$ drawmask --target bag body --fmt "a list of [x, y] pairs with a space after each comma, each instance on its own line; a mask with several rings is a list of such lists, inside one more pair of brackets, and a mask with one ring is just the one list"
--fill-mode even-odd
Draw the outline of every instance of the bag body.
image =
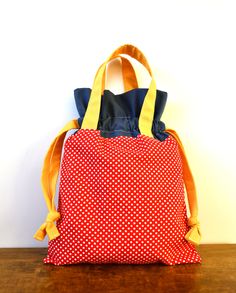
[[[167, 100], [167, 93], [156, 89], [153, 78], [149, 89], [138, 88], [135, 73], [125, 59], [122, 59], [126, 81], [126, 91], [118, 96], [108, 90], [104, 90], [104, 70], [108, 62], [124, 53], [139, 60], [149, 70], [149, 66], [140, 51], [131, 45], [124, 45], [117, 50], [111, 56], [98, 70], [92, 90], [85, 88], [75, 90], [75, 99], [80, 118], [71, 122], [60, 132], [53, 142], [46, 156], [42, 176], [42, 185], [49, 212], [47, 219], [34, 236], [41, 241], [47, 233], [49, 237], [48, 254], [43, 262], [58, 265], [82, 263], [92, 263], [96, 264], [107, 263], [134, 264], [163, 263], [169, 265], [188, 263], [201, 263], [201, 258], [194, 246], [200, 242], [199, 223], [197, 217], [197, 203], [195, 187], [190, 169], [180, 139], [173, 130], [166, 130], [164, 123], [160, 121]], [[58, 173], [60, 177], [58, 207], [54, 206], [55, 189]], [[185, 199], [185, 188], [187, 192], [191, 216], [188, 220]], [[69, 129], [78, 129], [71, 135], [64, 141], [65, 135]], [[64, 142], [64, 152], [61, 161], [61, 151]]]

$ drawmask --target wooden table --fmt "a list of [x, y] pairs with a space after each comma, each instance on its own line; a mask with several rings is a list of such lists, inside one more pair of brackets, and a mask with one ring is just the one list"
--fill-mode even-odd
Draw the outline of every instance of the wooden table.
[[156, 264], [140, 265], [122, 265], [110, 264], [102, 265], [84, 264], [65, 266], [46, 265], [41, 262], [46, 253], [46, 249], [42, 248], [6, 249], [0, 249], [0, 292], [13, 293], [11, 292], [27, 293], [46, 292], [44, 293], [79, 292], [110, 292], [114, 293], [121, 292], [133, 292], [137, 293], [160, 292], [203, 292], [220, 293], [236, 292], [236, 245], [200, 245], [199, 251], [203, 259], [203, 264], [195, 264], [168, 266]]

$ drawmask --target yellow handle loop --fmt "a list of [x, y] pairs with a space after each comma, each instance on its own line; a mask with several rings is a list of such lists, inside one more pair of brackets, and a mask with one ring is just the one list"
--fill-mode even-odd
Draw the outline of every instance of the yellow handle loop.
[[143, 103], [139, 119], [139, 125], [140, 133], [149, 137], [153, 137], [152, 131], [152, 126], [155, 107], [156, 95], [156, 84], [152, 72], [148, 63], [145, 57], [141, 51], [137, 48], [131, 45], [127, 44], [118, 48], [112, 54], [99, 68], [95, 78], [89, 101], [88, 106], [80, 129], [97, 129], [99, 118], [101, 102], [102, 87], [102, 83], [104, 72], [108, 63], [112, 60], [118, 57], [122, 54], [126, 54], [134, 58], [146, 67], [148, 71], [152, 78], [150, 85]]
[[[138, 82], [137, 80], [135, 71], [130, 61], [122, 56], [120, 56], [121, 61], [121, 65], [123, 80], [124, 88], [126, 92], [135, 88], [138, 88]], [[105, 88], [106, 72], [107, 71], [104, 71], [102, 85], [102, 92], [103, 92]]]
[[200, 224], [198, 220], [198, 206], [196, 189], [192, 173], [191, 172], [187, 159], [183, 146], [179, 137], [175, 131], [170, 129], [165, 130], [174, 137], [178, 144], [180, 153], [182, 159], [183, 167], [183, 176], [187, 194], [190, 213], [191, 216], [188, 220], [188, 226], [191, 228], [185, 236], [185, 239], [191, 243], [195, 245], [199, 245], [201, 239]]

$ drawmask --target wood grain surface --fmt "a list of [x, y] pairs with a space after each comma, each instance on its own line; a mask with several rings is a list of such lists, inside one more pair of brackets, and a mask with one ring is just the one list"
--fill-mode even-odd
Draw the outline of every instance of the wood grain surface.
[[42, 263], [43, 258], [47, 252], [45, 248], [4, 248], [0, 249], [0, 292], [8, 293], [15, 292], [29, 293], [43, 292], [48, 293], [75, 292], [113, 292], [111, 293], [126, 292], [144, 293], [153, 292], [210, 292], [215, 293], [220, 292], [224, 293], [231, 292], [236, 292], [236, 245], [233, 244], [229, 245], [201, 245], [198, 249], [203, 259], [203, 264], [193, 264], [170, 266], [157, 264], [137, 265], [128, 265], [106, 264], [102, 265], [84, 264], [61, 266], [47, 265]]

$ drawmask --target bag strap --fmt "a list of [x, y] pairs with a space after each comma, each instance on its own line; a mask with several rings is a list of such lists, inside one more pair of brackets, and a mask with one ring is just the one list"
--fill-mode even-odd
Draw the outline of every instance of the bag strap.
[[190, 213], [191, 216], [188, 220], [188, 226], [191, 228], [185, 236], [185, 239], [191, 243], [195, 245], [199, 245], [201, 239], [200, 224], [198, 220], [198, 206], [196, 189], [192, 173], [191, 172], [187, 159], [183, 146], [179, 137], [175, 131], [171, 129], [166, 129], [166, 132], [173, 136], [177, 142], [179, 147], [180, 154], [182, 159], [183, 169], [183, 177], [186, 190], [187, 194], [188, 201]]
[[138, 122], [141, 135], [142, 134], [153, 138], [152, 129], [153, 119], [155, 107], [156, 95], [156, 85], [153, 74], [147, 61], [143, 53], [137, 48], [129, 44], [127, 44], [120, 47], [112, 53], [112, 54], [99, 68], [95, 77], [90, 97], [86, 111], [82, 122], [81, 129], [92, 129], [96, 130], [98, 124], [101, 104], [102, 84], [102, 80], [104, 72], [108, 63], [112, 60], [118, 57], [122, 54], [126, 54], [134, 58], [142, 64], [148, 71], [152, 79], [148, 90], [143, 103], [139, 119]]
[[61, 156], [64, 139], [68, 131], [72, 129], [79, 129], [78, 121], [75, 119], [66, 124], [53, 141], [49, 148], [45, 158], [42, 173], [41, 180], [41, 184], [43, 193], [47, 206], [49, 212], [44, 223], [40, 227], [35, 234], [34, 238], [38, 240], [43, 240], [47, 233], [50, 240], [54, 239], [60, 235], [57, 228], [53, 222], [56, 221], [60, 218], [60, 214], [56, 210], [54, 202], [56, 191], [56, 185], [60, 167]]
[[[122, 74], [123, 78], [124, 88], [126, 92], [135, 88], [138, 88], [138, 83], [135, 71], [130, 61], [124, 57], [122, 56], [120, 56], [121, 62]], [[103, 92], [105, 88], [106, 76], [106, 71], [105, 71], [103, 76], [102, 87], [102, 92]]]

